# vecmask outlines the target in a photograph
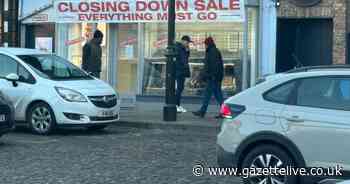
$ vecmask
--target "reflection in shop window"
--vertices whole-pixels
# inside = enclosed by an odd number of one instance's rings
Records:
[[[119,46],[119,56],[121,60],[133,60],[137,58],[138,50],[138,44],[137,39],[138,33],[137,24],[131,24],[129,25],[125,24],[119,26],[119,33],[118,38],[120,39]]]
[[[191,96],[197,96],[202,95],[204,83],[192,84],[190,81],[198,76],[203,67],[203,61],[205,54],[205,50],[204,41],[207,36],[212,36],[216,42],[217,46],[221,51],[224,59],[225,71],[224,70],[225,75],[222,87],[226,96],[230,96],[237,92],[238,84],[240,87],[241,77],[241,55],[243,47],[243,23],[213,23],[209,24],[203,23],[179,23],[176,27],[176,38],[179,39],[184,35],[189,35],[195,43],[192,43],[190,48],[191,54],[190,60],[191,78],[186,81],[184,95]],[[145,64],[143,82],[143,95],[165,95],[165,64],[166,59],[164,55],[167,47],[167,23],[151,23],[145,25]],[[256,23],[257,19],[254,15],[256,9],[248,11],[249,22],[248,45],[250,56],[252,52],[251,48],[256,43],[254,37],[256,30]]]
[[[87,23],[78,23],[74,24],[69,24],[68,36],[68,40],[65,41],[65,45],[67,46],[68,52],[68,60],[78,67],[81,67],[82,61],[82,49],[86,42],[91,40],[93,36],[94,26],[96,26],[95,24]],[[102,64],[101,79],[106,81],[107,79],[107,50],[106,39],[107,27],[105,23],[99,23],[96,28],[100,30],[104,35],[104,38],[102,44],[101,43],[102,49]]]
[[[117,86],[118,92],[125,94],[132,95],[136,93],[138,76],[137,74],[138,58],[138,50],[139,52],[138,43],[138,24],[118,24],[118,45],[117,49],[118,53],[118,59],[117,63],[118,63],[117,81]]]

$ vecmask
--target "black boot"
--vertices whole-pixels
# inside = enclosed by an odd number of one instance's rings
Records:
[[[197,112],[193,112],[192,111],[193,115],[203,118],[204,118],[205,115],[206,114],[200,111],[195,111]]]

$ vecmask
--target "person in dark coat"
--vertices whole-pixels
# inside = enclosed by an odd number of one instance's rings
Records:
[[[93,35],[93,39],[85,44],[83,48],[82,65],[82,69],[89,73],[91,73],[94,77],[99,78],[100,78],[102,59],[102,48],[101,46],[103,38],[103,34],[100,30],[96,30]]]
[[[187,110],[181,106],[181,103],[182,93],[184,89],[184,86],[186,78],[190,77],[189,57],[190,55],[189,44],[192,42],[189,36],[186,35],[182,37],[181,42],[177,42],[175,46],[177,55],[176,58],[175,66],[176,86],[176,98],[177,112],[181,113],[182,112],[187,112]]]
[[[208,37],[205,41],[206,51],[204,62],[204,67],[203,71],[199,80],[203,80],[206,81],[207,85],[204,93],[203,103],[199,111],[193,112],[194,116],[204,117],[207,111],[208,106],[212,96],[214,94],[215,97],[220,106],[222,105],[224,101],[221,86],[224,75],[224,67],[222,55],[218,48],[217,48],[215,43],[212,37]]]

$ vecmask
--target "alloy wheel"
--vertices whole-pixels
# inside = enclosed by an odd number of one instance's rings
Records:
[[[250,168],[254,169],[273,168],[282,168],[284,164],[282,160],[278,157],[272,154],[261,154],[255,157],[255,158],[250,165]],[[288,177],[282,176],[267,176],[258,174],[258,175],[249,176],[249,180],[251,184],[286,184],[287,178]]]
[[[41,106],[39,106],[32,110],[31,123],[34,130],[39,133],[45,133],[49,131],[52,124],[52,117],[48,108]]]

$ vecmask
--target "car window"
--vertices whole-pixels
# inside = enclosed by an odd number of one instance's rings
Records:
[[[0,54],[0,77],[5,77],[10,74],[13,73],[17,74],[17,69],[18,65],[16,61],[10,57],[2,54]]]
[[[55,55],[19,55],[18,57],[21,59],[31,67],[35,72],[44,77],[56,80],[75,80],[73,79],[82,80],[82,79],[89,80],[93,80],[93,78],[88,75],[83,71],[66,60],[62,58]]]
[[[23,66],[19,65],[18,70],[19,81],[22,82],[34,84],[35,83],[35,79],[34,78]]]
[[[295,81],[291,81],[283,84],[279,86],[274,88],[266,93],[264,96],[265,100],[266,100],[277,103],[286,104],[290,104],[291,99],[290,99],[293,92],[295,88],[296,84],[296,82]]]
[[[300,106],[306,106],[311,107],[331,109],[344,110],[350,110],[350,78],[345,78],[323,77],[318,78],[301,79],[300,84],[298,90],[297,100],[296,104]]]

